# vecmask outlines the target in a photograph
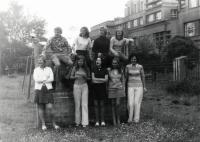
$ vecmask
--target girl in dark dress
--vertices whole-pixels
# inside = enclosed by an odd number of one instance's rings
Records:
[[[92,78],[93,88],[94,102],[95,110],[96,122],[95,126],[99,126],[100,125],[99,118],[99,108],[100,110],[101,122],[101,126],[105,126],[104,115],[104,100],[107,98],[106,93],[106,83],[108,80],[108,73],[106,68],[102,68],[102,62],[101,58],[97,58],[96,63],[96,64],[92,70]]]

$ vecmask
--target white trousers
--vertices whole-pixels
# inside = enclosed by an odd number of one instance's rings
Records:
[[[89,124],[88,117],[88,86],[86,83],[81,85],[74,84],[73,92],[74,96],[75,106],[75,123],[79,125],[81,123],[83,125],[87,125]],[[82,118],[81,116],[82,114]]]
[[[128,122],[134,121],[133,120],[133,112],[134,114],[134,120],[135,122],[139,122],[140,117],[141,101],[142,103],[143,93],[143,87],[128,87],[128,105],[129,115]]]

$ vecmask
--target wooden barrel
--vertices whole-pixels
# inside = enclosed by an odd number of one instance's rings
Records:
[[[61,125],[62,125],[66,126],[64,125],[74,124],[74,120],[75,116],[74,117],[75,109],[74,103],[73,92],[71,91],[63,91],[57,92],[57,91],[53,93],[54,99],[54,113],[55,121]]]

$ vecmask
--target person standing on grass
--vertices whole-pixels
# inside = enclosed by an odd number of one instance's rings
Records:
[[[54,128],[57,129],[60,127],[55,123],[53,113],[53,106],[54,100],[52,92],[51,92],[53,88],[52,85],[52,83],[54,79],[52,70],[50,67],[46,67],[45,64],[46,62],[44,58],[43,57],[39,57],[38,62],[38,67],[35,68],[33,74],[33,78],[35,82],[35,97],[34,101],[37,105],[39,110],[39,117],[42,123],[42,130],[46,130],[47,128],[45,124],[45,116],[44,118],[45,111],[47,111],[49,115],[52,122]]]
[[[137,55],[131,54],[129,58],[129,60],[131,63],[126,66],[125,71],[125,75],[127,80],[128,96],[128,113],[129,111],[128,123],[130,123],[134,121],[136,123],[138,123],[140,119],[140,112],[141,104],[143,96],[143,93],[147,91],[145,83],[145,78],[143,66],[137,63],[138,61],[136,56]],[[134,120],[133,117],[133,112],[134,114]]]
[[[91,55],[91,50],[92,44],[91,40],[89,36],[89,31],[87,27],[83,27],[80,29],[80,33],[78,37],[76,38],[74,43],[72,47],[72,51],[77,55],[81,55],[85,57],[87,65],[89,68],[91,65],[90,57]]]
[[[123,97],[125,97],[124,80],[124,75],[122,70],[119,64],[119,62],[118,58],[114,58],[112,61],[111,71],[110,69],[109,73],[109,77],[108,98],[111,99],[112,105],[112,113],[113,123],[115,126],[117,122],[118,126],[120,124],[120,120],[121,104],[120,104],[122,96]]]
[[[89,70],[86,63],[85,58],[84,56],[77,56],[77,60],[74,67],[73,67],[70,78],[75,80],[74,83],[73,91],[75,104],[75,121],[77,128],[81,123],[83,127],[84,127],[88,126],[89,122],[88,117],[88,89],[87,80],[89,79],[90,75]]]
[[[106,88],[107,83],[108,79],[108,74],[107,69],[102,67],[102,62],[101,58],[97,58],[96,60],[96,64],[93,68],[92,71],[92,86],[94,98],[95,115],[96,121],[95,126],[99,126],[100,125],[99,116],[99,111],[100,109],[101,125],[101,126],[105,126],[104,113],[104,102],[107,97]]]

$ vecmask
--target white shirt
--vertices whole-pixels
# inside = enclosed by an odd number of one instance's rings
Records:
[[[84,38],[79,36],[78,39],[77,37],[74,43],[75,47],[75,51],[78,50],[86,50],[91,48],[92,47],[92,43],[90,38]]]
[[[49,67],[42,68],[40,67],[36,67],[34,70],[33,74],[33,78],[35,82],[35,89],[40,90],[41,90],[41,89],[43,85],[44,84],[45,84],[48,90],[53,88],[52,85],[52,83],[54,79],[53,72],[51,68]]]

